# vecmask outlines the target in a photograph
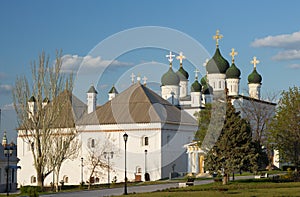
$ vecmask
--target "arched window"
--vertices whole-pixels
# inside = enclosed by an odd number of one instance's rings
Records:
[[[95,148],[95,139],[91,139],[91,147],[94,148]]]
[[[64,175],[63,178],[64,183],[68,183],[69,181],[68,180],[68,176],[66,175]]]
[[[144,137],[144,145],[147,146],[149,145],[149,141],[148,137]]]
[[[95,139],[91,138],[89,138],[88,141],[88,148],[95,148]]]
[[[36,177],[35,176],[31,176],[31,181],[29,182],[33,183],[36,183]]]
[[[99,183],[99,181],[100,181],[98,177],[95,178],[95,183]]]

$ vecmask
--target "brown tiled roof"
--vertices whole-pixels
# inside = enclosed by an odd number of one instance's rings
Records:
[[[156,122],[178,124],[188,124],[197,125],[197,122],[187,113],[179,109],[175,106],[171,104],[153,91],[143,85],[136,83],[118,95],[112,100],[97,108],[96,111],[83,117],[78,123],[79,125],[104,124],[113,124],[136,123],[152,123]]]

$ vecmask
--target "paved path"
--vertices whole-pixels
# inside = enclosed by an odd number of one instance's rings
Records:
[[[57,193],[53,194],[41,195],[39,196],[50,197],[84,197],[82,196],[89,197],[105,197],[122,195],[124,192],[124,188],[110,188],[112,189],[92,190],[79,191],[73,192]],[[151,192],[164,189],[178,187],[178,183],[167,183],[165,184],[150,185],[140,186],[134,186],[128,187],[128,193],[136,193]],[[196,180],[193,185],[201,185],[211,183],[214,181],[212,180]],[[235,178],[236,180],[241,179],[245,179],[254,178],[254,176],[236,176]]]

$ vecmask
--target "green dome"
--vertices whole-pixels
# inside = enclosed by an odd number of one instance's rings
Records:
[[[207,75],[204,75],[206,76],[202,77],[200,82],[202,86],[205,86],[207,83]]]
[[[214,55],[208,62],[206,68],[207,72],[210,74],[216,73],[220,73],[225,74],[226,70],[229,68],[229,64],[227,60],[223,58],[220,52],[219,48],[217,48]]]
[[[262,78],[260,74],[256,71],[256,69],[255,67],[253,71],[248,77],[248,83],[251,83],[249,84],[254,83],[258,83],[260,84],[262,80]]]
[[[191,86],[191,92],[201,92],[202,88],[201,84],[197,81],[199,80],[195,80],[195,81]]]
[[[208,84],[207,84],[203,86],[202,91],[203,94],[208,95],[213,93],[213,91],[212,87]]]
[[[180,67],[178,71],[176,73],[180,79],[180,81],[187,81],[189,77],[189,75],[187,71],[182,67]]]
[[[173,70],[171,67],[170,67],[168,71],[161,77],[161,83],[163,86],[166,85],[179,85],[180,80],[178,76]]]
[[[239,79],[241,74],[240,70],[238,69],[234,63],[232,63],[232,65],[227,69],[226,74],[226,78],[229,79],[227,78]]]

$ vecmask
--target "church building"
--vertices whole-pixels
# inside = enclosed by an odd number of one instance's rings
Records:
[[[108,93],[108,101],[101,106],[97,106],[97,89],[92,85],[87,92],[87,102],[82,102],[74,95],[70,95],[71,100],[65,101],[70,103],[67,115],[71,121],[70,125],[76,125],[77,137],[81,144],[77,157],[63,163],[60,172],[60,176],[65,185],[74,185],[84,182],[91,182],[95,184],[111,182],[123,182],[125,178],[125,145],[126,145],[127,177],[129,181],[144,181],[146,173],[151,181],[166,178],[174,171],[179,172],[199,174],[203,173],[205,152],[199,148],[193,140],[198,128],[198,122],[193,114],[204,108],[206,103],[211,103],[228,89],[228,95],[237,110],[242,111],[243,106],[249,105],[252,101],[266,106],[271,110],[275,110],[275,104],[260,100],[260,90],[262,79],[256,68],[258,60],[253,58],[254,69],[248,78],[249,96],[244,96],[239,94],[240,71],[234,62],[235,50],[231,51],[232,61],[231,66],[221,54],[218,42],[222,37],[217,30],[215,38],[217,42],[215,54],[207,63],[206,68],[207,74],[199,81],[197,68],[194,81],[189,86],[189,73],[184,69],[183,62],[185,56],[181,52],[176,58],[180,64],[178,71],[174,72],[172,64],[175,56],[170,52],[167,56],[169,63],[169,68],[161,77],[161,96],[147,87],[146,83],[141,84],[140,77],[125,90],[119,93],[114,85]],[[18,186],[31,185],[36,185],[36,176],[30,146],[25,140],[20,129],[17,140],[19,164],[21,168],[18,172]],[[107,167],[98,168],[92,173],[89,160],[90,152],[98,153],[99,159],[105,163]],[[49,186],[53,179],[53,175],[48,175],[45,180],[45,186]],[[126,143],[123,138],[124,134],[129,135]],[[30,101],[29,106],[34,107],[35,103]],[[68,129],[68,125],[63,128]],[[246,115],[242,113],[242,117]]]

